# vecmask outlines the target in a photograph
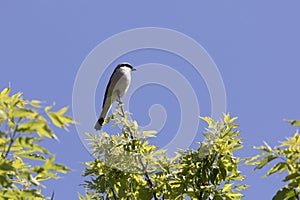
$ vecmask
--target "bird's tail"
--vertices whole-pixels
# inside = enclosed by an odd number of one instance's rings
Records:
[[[94,127],[97,131],[100,130],[101,130],[104,120],[104,118],[100,117],[96,123]]]
[[[111,106],[112,102],[111,103],[111,98],[108,97],[106,100],[106,101],[102,109],[102,111],[99,118],[94,127],[98,132],[99,129],[100,131],[104,122],[104,120]]]

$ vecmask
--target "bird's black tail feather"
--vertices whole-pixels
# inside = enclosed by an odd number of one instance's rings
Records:
[[[104,122],[104,118],[100,117],[96,123],[94,127],[96,130],[101,130],[102,126]]]

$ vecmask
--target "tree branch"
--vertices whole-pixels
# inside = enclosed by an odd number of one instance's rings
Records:
[[[117,197],[115,193],[113,188],[111,186],[110,188],[113,194],[114,200],[117,200]]]
[[[158,200],[155,189],[148,172],[147,169],[147,168],[143,162],[142,159],[141,155],[139,153],[138,158],[138,162],[141,164],[143,173],[144,173],[147,183],[149,187],[152,192],[154,200]],[[119,105],[122,113],[122,117],[125,118],[126,116],[123,108],[123,104],[119,102]],[[130,138],[133,139],[134,137],[133,138],[133,134],[132,132],[128,126],[124,125],[124,126],[128,128],[130,134]]]
[[[152,182],[150,178],[149,174],[145,165],[144,164],[140,155],[138,155],[138,159],[140,164],[141,164],[142,168],[142,170],[146,178],[146,180],[148,184],[148,185],[150,188],[152,192],[153,196],[155,200],[158,200],[158,198],[157,198],[155,190]]]
[[[295,193],[295,198],[298,200],[300,200],[300,198],[298,194],[297,193],[296,189],[293,189],[294,195]]]
[[[8,158],[7,157],[14,142],[16,138],[17,131],[19,124],[19,123],[21,120],[21,119],[20,117],[15,127],[14,131],[13,131],[11,136],[9,145],[7,151],[5,153],[4,158]]]

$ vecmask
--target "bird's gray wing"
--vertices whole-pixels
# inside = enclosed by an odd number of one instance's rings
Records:
[[[116,85],[122,76],[124,74],[120,72],[119,73],[118,68],[116,68],[112,74],[108,83],[106,89],[103,101],[102,110],[98,120],[95,125],[94,128],[97,130],[101,130],[104,120],[111,106],[111,105],[115,99],[113,99],[113,95],[114,89],[116,86]]]
[[[112,97],[113,92],[116,85],[122,76],[124,74],[115,70],[113,73],[113,75],[111,76],[107,86],[106,89],[103,102],[102,108],[104,108],[104,107],[106,103],[106,102],[110,105],[114,102],[110,102],[108,101],[113,99],[108,99]]]

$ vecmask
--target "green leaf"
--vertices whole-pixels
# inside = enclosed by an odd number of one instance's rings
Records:
[[[222,181],[223,180],[225,180],[227,175],[227,171],[226,168],[222,162],[223,161],[219,161],[218,166],[219,164],[219,169],[221,173],[220,173]]]
[[[298,173],[292,173],[294,174],[289,174],[289,175],[285,177],[283,181],[285,182],[295,180],[300,178],[300,174]]]
[[[36,120],[32,121],[29,121],[22,124],[18,126],[17,131],[20,132],[27,132],[31,133],[37,131],[37,129],[39,129],[46,125],[46,122],[41,120]]]
[[[266,165],[273,160],[277,158],[278,157],[274,155],[270,155],[263,158],[263,159],[259,161],[259,164],[254,168],[256,169],[260,169],[264,167]]]
[[[46,113],[50,110],[55,106],[55,102],[54,104],[46,107],[44,109]]]
[[[0,172],[3,171],[13,171],[15,168],[9,163],[5,160],[3,161],[1,161],[0,166]]]
[[[58,111],[55,113],[58,115],[63,115],[68,109],[68,107],[64,107],[62,108]]]
[[[16,106],[21,102],[23,102],[22,98],[21,100],[22,93],[20,92],[17,93],[11,96],[11,102],[14,107]]]
[[[213,120],[209,117],[201,117],[200,115],[200,119],[201,119],[206,122],[207,122],[207,123],[209,126],[213,124]]]
[[[285,188],[280,189],[275,195],[272,199],[273,200],[281,200],[285,199],[286,195],[290,192],[290,190],[284,187]]]
[[[151,130],[149,131],[143,131],[143,136],[146,137],[156,137],[157,131]]]
[[[232,184],[225,184],[222,189],[223,192],[225,192],[229,190],[231,190],[232,186]]]
[[[300,120],[287,120],[291,125],[296,126],[300,126]]]
[[[31,148],[34,142],[35,142],[41,141],[41,139],[34,137],[18,137],[15,141],[15,145],[18,146],[20,146],[24,148]]]
[[[229,122],[232,123],[238,119],[238,117],[233,117],[232,120],[231,118]]]
[[[163,149],[159,149],[161,150],[158,150],[152,153],[153,158],[154,157],[156,156],[160,156],[164,155],[167,150]]]
[[[33,175],[30,175],[30,182],[36,186],[42,186],[41,183],[35,178],[31,176]]]
[[[85,200],[84,196],[82,196],[79,192],[78,194],[79,200]]]
[[[247,189],[249,186],[247,185],[242,185],[237,187],[234,189],[238,190],[238,191]]]
[[[10,188],[12,186],[12,182],[9,180],[7,176],[0,173],[0,186],[3,186],[5,188]],[[1,196],[1,192],[5,190],[0,190],[0,198]],[[2,195],[3,197],[3,194]]]
[[[273,151],[271,147],[269,146],[267,142],[263,141],[263,143],[264,143],[266,148],[264,150],[268,152],[269,153],[273,153]]]
[[[54,134],[50,128],[46,125],[41,127],[40,127],[36,130],[39,136],[41,137],[45,136],[49,138],[57,139],[56,135]]]
[[[12,164],[13,167],[17,169],[22,169],[26,167],[26,165],[21,158],[15,155],[14,156],[15,160]]]
[[[263,154],[259,154],[249,158],[246,160],[245,164],[250,165],[255,165],[259,163],[259,160],[260,158],[265,156],[265,153],[261,153]]]
[[[8,96],[8,95],[10,91],[10,87],[6,87],[8,88],[4,88],[0,93],[0,97]]]
[[[75,123],[73,119],[70,117],[66,115],[62,115],[68,110],[68,107],[65,107],[56,112],[47,112],[48,115],[51,120],[55,126],[62,128],[66,127],[67,126],[71,123]]]
[[[0,148],[2,146],[3,147],[9,142],[12,140],[9,138],[1,138],[0,136]]]
[[[16,117],[27,117],[31,119],[35,118],[37,116],[37,112],[31,109],[25,108],[17,108],[13,110],[13,116]]]
[[[279,171],[282,173],[282,172],[288,168],[288,165],[284,162],[280,162],[276,164],[267,172],[268,173],[264,176],[270,176],[270,175]]]
[[[224,122],[227,124],[231,123],[230,122],[230,114],[229,113],[227,114],[223,114],[224,116]]]
[[[21,157],[26,158],[33,160],[45,160],[47,159],[43,156],[39,154],[33,153],[32,154],[28,154],[20,155]]]
[[[43,195],[40,194],[40,190],[31,189],[29,190],[21,190],[19,191],[20,193],[21,200],[22,199],[42,200],[44,199]]]
[[[5,113],[1,108],[0,111],[0,120],[3,119],[7,118],[6,117]]]
[[[69,171],[70,171],[67,167],[61,164],[56,164],[54,163],[55,157],[55,156],[50,157],[52,158],[47,159],[43,166],[43,168],[47,170],[51,170],[59,172],[65,173]]]
[[[64,127],[64,124],[56,113],[50,112],[49,111],[48,115],[51,120],[55,126],[62,128]]]
[[[31,100],[30,103],[30,105],[34,106],[32,107],[40,108],[41,106],[40,107],[41,101],[37,100]]]

